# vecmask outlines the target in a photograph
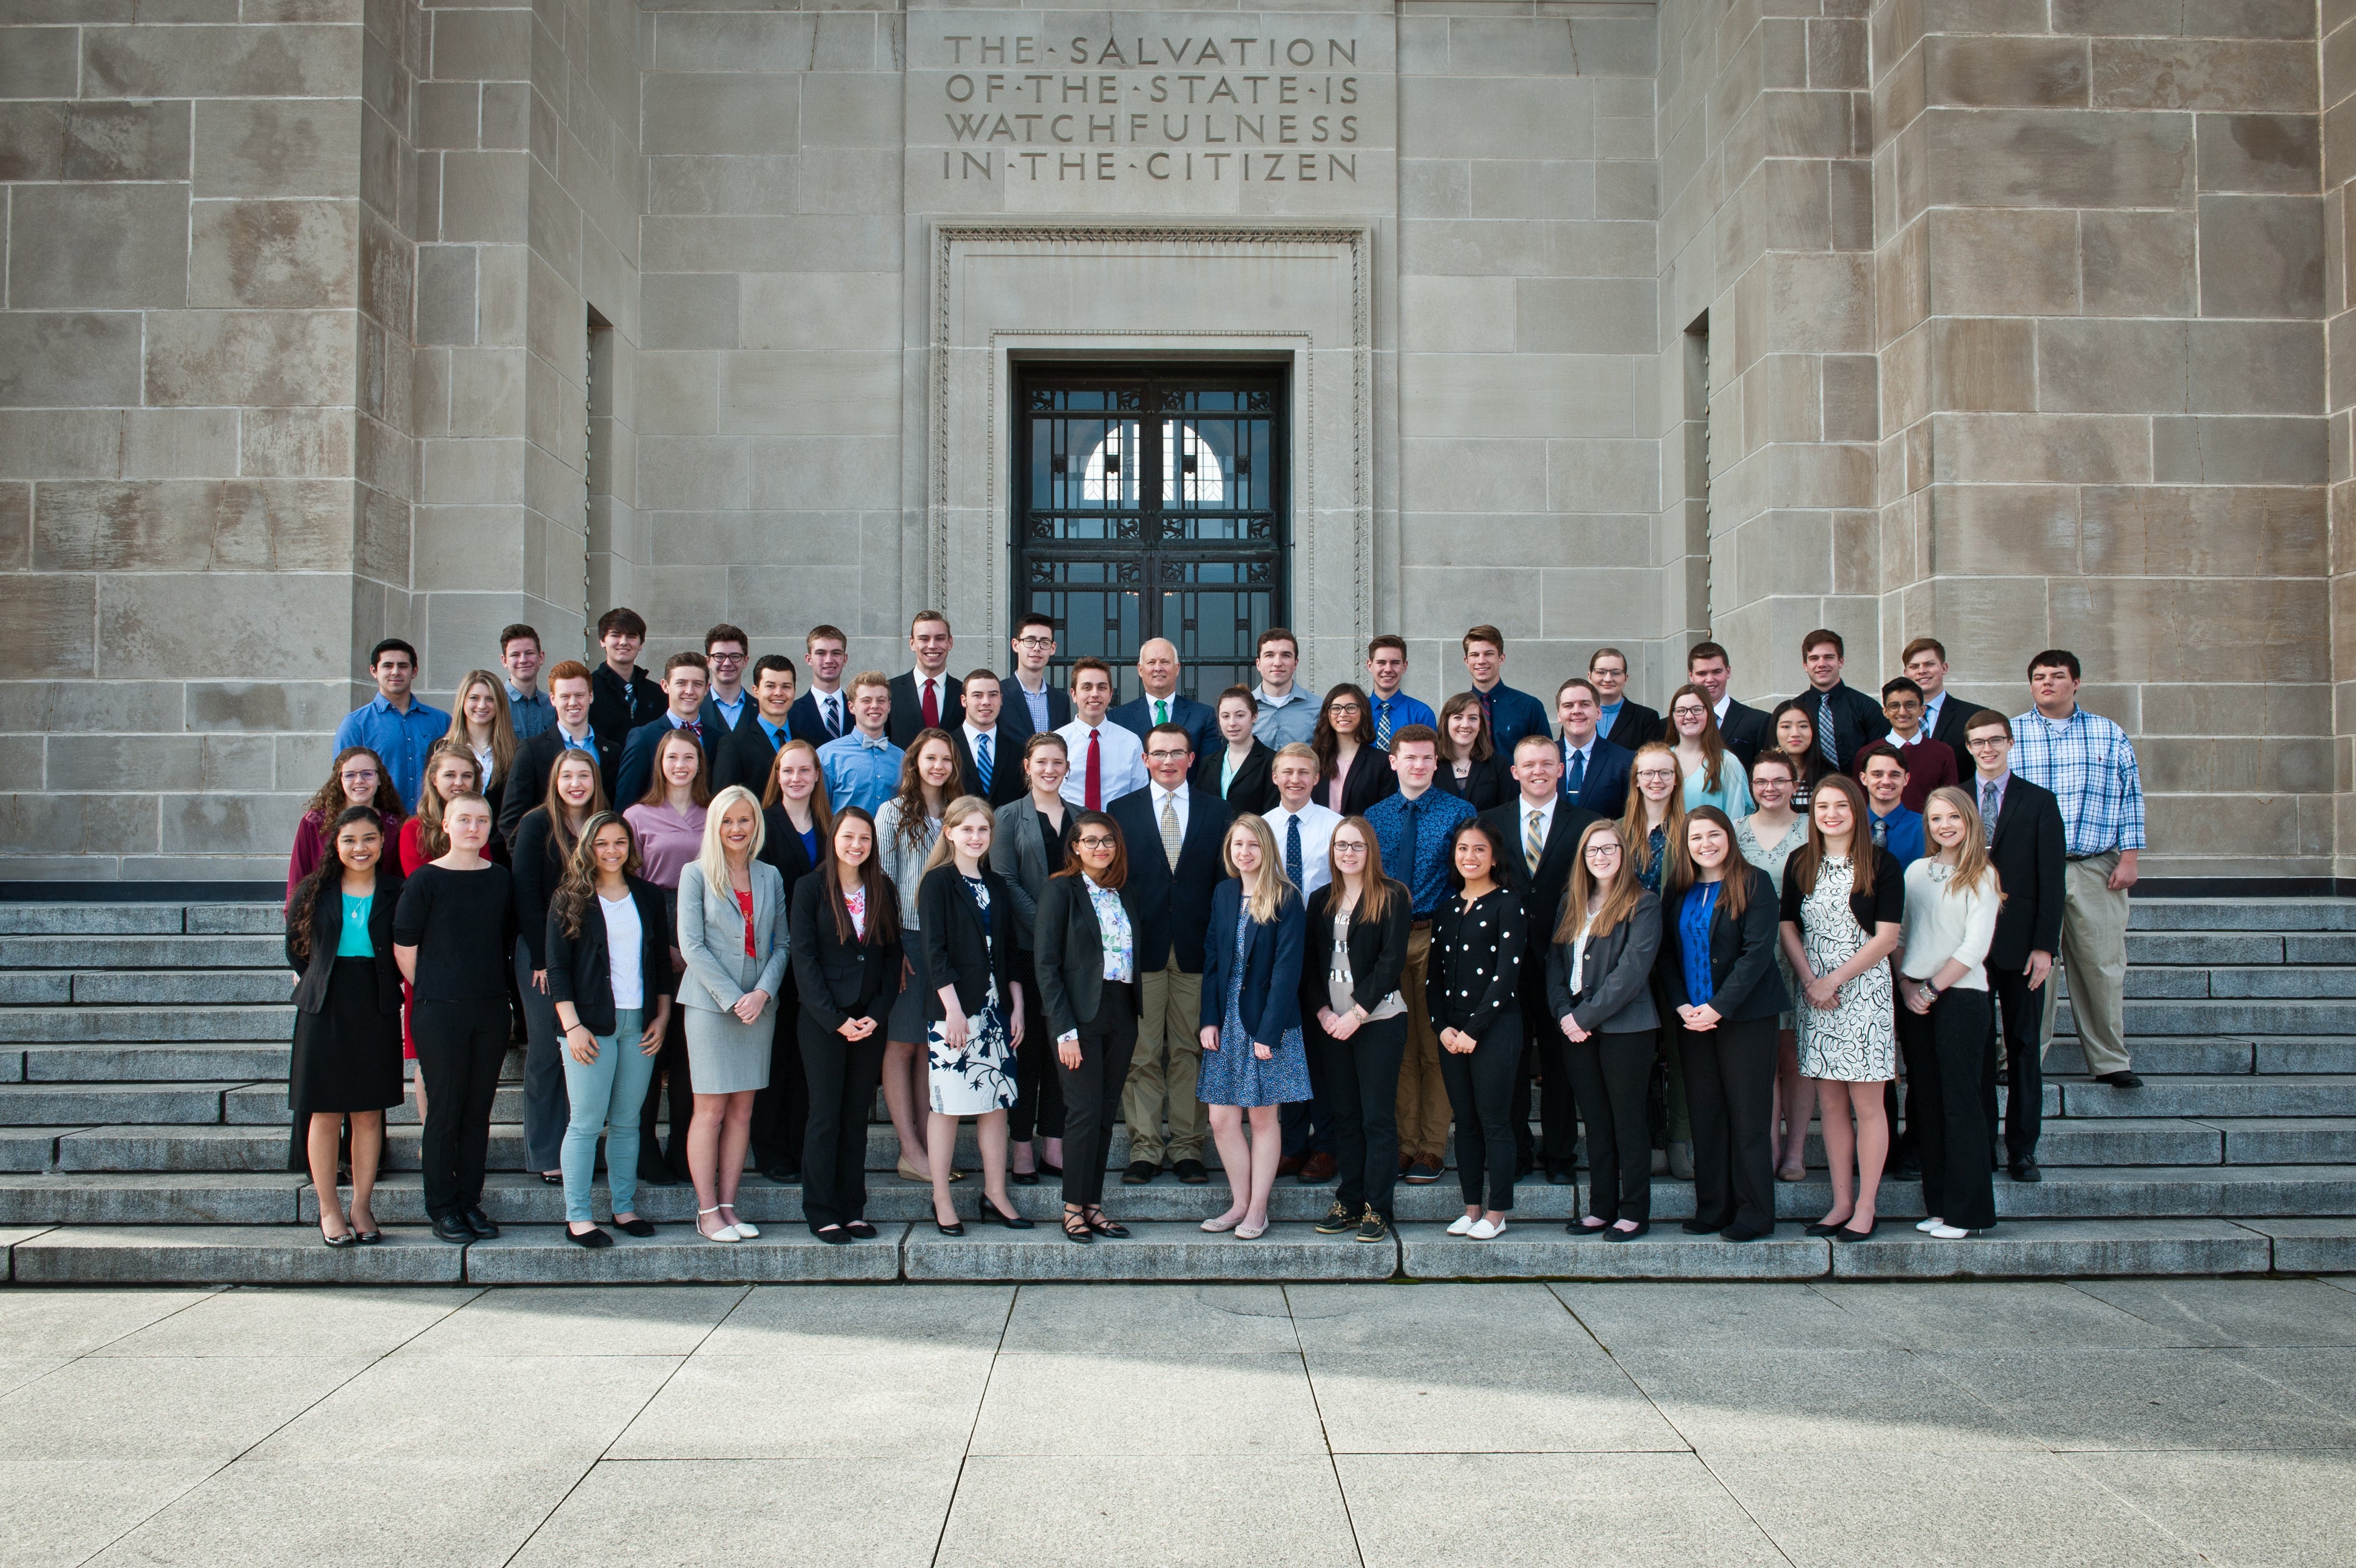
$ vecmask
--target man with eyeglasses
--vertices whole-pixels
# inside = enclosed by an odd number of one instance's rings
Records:
[[[1182,667],[1174,644],[1165,638],[1149,639],[1140,649],[1136,665],[1142,695],[1110,710],[1109,718],[1142,739],[1156,724],[1176,724],[1185,729],[1198,757],[1209,756],[1220,748],[1220,738],[1215,710],[1179,692]]]
[[[1564,1039],[1546,1002],[1546,961],[1581,835],[1600,817],[1564,794],[1561,788],[1561,757],[1556,741],[1542,733],[1523,736],[1515,745],[1511,770],[1519,787],[1518,798],[1481,814],[1508,849],[1501,867],[1505,884],[1521,898],[1533,938],[1526,946],[1519,987],[1526,1037],[1526,1058],[1517,1079],[1511,1118],[1518,1145],[1518,1163],[1526,1170],[1542,1164],[1550,1185],[1571,1183],[1579,1126],[1563,1051]],[[1540,1081],[1539,1108],[1543,1142],[1533,1148],[1529,1131],[1529,1085],[1533,1069]]]
[[[2042,1178],[2035,1156],[2041,1125],[2042,1054],[2045,1002],[2063,926],[2066,838],[2059,803],[2049,790],[2012,773],[2013,725],[2000,714],[1981,709],[1961,721],[1975,773],[1967,787],[1976,800],[1988,855],[2004,896],[1985,966],[1995,999],[1995,1034],[2001,1036],[2008,1101],[2003,1128],[2004,1159],[2013,1181],[2036,1182]],[[1993,1036],[1990,1069],[1984,1077],[1983,1094],[1988,1127],[1998,1126]]]
[[[1002,697],[998,723],[1012,757],[1019,759],[1031,735],[1055,732],[1072,720],[1071,700],[1067,692],[1053,684],[1049,668],[1057,646],[1054,620],[1040,612],[1028,612],[1017,618],[1010,644],[1015,664],[1012,679],[1001,683]]]
[[[740,628],[724,623],[712,627],[704,635],[703,647],[709,680],[708,691],[699,716],[707,738],[707,752],[720,745],[757,709],[743,682],[748,658],[749,636]]]

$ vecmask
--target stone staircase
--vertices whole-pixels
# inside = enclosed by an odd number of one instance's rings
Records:
[[[292,1015],[274,905],[0,904],[0,1279],[31,1282],[583,1282],[623,1280],[968,1279],[1797,1278],[2297,1273],[2356,1270],[2356,900],[2145,900],[2135,905],[2128,1024],[2145,1088],[2125,1091],[2085,1080],[2067,1011],[2048,1058],[2042,1184],[1996,1183],[2003,1225],[1991,1237],[1956,1245],[1929,1241],[1903,1223],[1923,1212],[1913,1184],[1885,1184],[1882,1213],[1901,1222],[1868,1244],[1835,1245],[1787,1230],[1748,1247],[1683,1236],[1674,1222],[1693,1212],[1689,1184],[1657,1181],[1653,1236],[1622,1246],[1565,1235],[1580,1189],[1526,1179],[1507,1236],[1484,1245],[1445,1237],[1441,1227],[1461,1209],[1454,1181],[1398,1190],[1398,1239],[1376,1247],[1313,1234],[1332,1188],[1280,1181],[1269,1235],[1250,1243],[1202,1234],[1195,1223],[1226,1207],[1226,1185],[1112,1187],[1108,1204],[1136,1233],[1130,1240],[1076,1248],[1051,1226],[1019,1233],[971,1223],[962,1240],[934,1233],[927,1190],[894,1176],[898,1145],[879,1111],[867,1144],[879,1240],[839,1248],[816,1243],[800,1225],[799,1187],[747,1176],[738,1210],[766,1229],[759,1241],[725,1247],[693,1238],[691,1188],[643,1188],[640,1210],[665,1230],[594,1254],[563,1242],[561,1192],[516,1169],[521,1156],[517,1058],[494,1112],[487,1210],[507,1233],[466,1248],[435,1243],[422,1227],[413,1101],[392,1113],[378,1208],[387,1244],[337,1251],[320,1246],[308,1178],[289,1170],[284,1075]],[[1783,1219],[1814,1219],[1829,1199],[1818,1176],[1777,1189]],[[1061,1196],[1049,1184],[1013,1189],[1026,1216],[1051,1222]],[[1111,1164],[1126,1163],[1126,1133],[1117,1134]]]

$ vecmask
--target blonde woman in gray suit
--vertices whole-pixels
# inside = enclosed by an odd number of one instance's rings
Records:
[[[766,1087],[777,1010],[776,1001],[787,958],[784,882],[776,868],[759,860],[765,827],[758,801],[740,785],[721,791],[708,808],[701,852],[681,872],[678,891],[678,947],[686,965],[679,985],[695,1104],[688,1139],[690,1170],[698,1197],[698,1232],[713,1241],[733,1242],[757,1237],[758,1229],[737,1219],[734,1202],[745,1164],[755,1093]]]

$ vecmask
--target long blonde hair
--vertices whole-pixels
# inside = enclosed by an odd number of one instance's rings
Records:
[[[937,867],[954,862],[955,850],[950,836],[952,830],[963,821],[978,813],[995,822],[992,809],[983,798],[969,794],[957,797],[944,808],[940,831],[922,868],[926,874]]]
[[[451,725],[444,739],[459,742],[473,751],[472,733],[465,710],[466,697],[473,686],[479,682],[488,686],[494,702],[490,742],[493,777],[503,781],[510,778],[519,744],[503,679],[487,671],[477,669],[466,672],[456,687]],[[478,787],[487,786],[488,781],[478,779]]]
[[[1377,834],[1365,816],[1354,813],[1334,825],[1335,833],[1347,826],[1358,834],[1365,849],[1366,864],[1362,878],[1363,884],[1354,915],[1354,922],[1381,922],[1395,891],[1405,891],[1385,875]],[[1331,880],[1341,886],[1345,879],[1337,872]]]
[[[724,893],[732,887],[725,848],[720,835],[723,817],[732,807],[742,802],[751,811],[754,832],[747,856],[748,865],[758,859],[765,843],[766,831],[764,816],[758,799],[742,785],[730,785],[712,798],[707,810],[701,845],[696,863],[709,889]]]
[[[1683,769],[1671,746],[1663,741],[1651,741],[1637,748],[1630,766],[1630,780],[1623,816],[1619,824],[1625,862],[1637,874],[1651,870],[1651,854],[1644,799],[1634,777],[1647,755],[1657,754],[1668,761],[1675,779],[1669,794],[1663,823],[1665,859],[1674,855],[1683,838],[1686,817]]]
[[[1954,785],[1936,788],[1925,802],[1924,814],[1927,821],[1929,804],[1941,801],[1956,810],[1964,821],[1965,831],[1953,875],[1946,880],[1944,891],[1953,896],[1978,891],[1985,884],[1994,887],[2000,901],[2003,897],[1998,877],[1987,855],[1984,823],[1968,791]],[[1935,856],[1940,847],[1932,842],[1929,852]]]
[[[1590,823],[1580,835],[1560,916],[1553,940],[1559,944],[1575,940],[1583,929],[1595,937],[1601,937],[1633,916],[1645,890],[1638,880],[1624,829],[1607,819]],[[1601,833],[1610,833],[1622,844],[1622,865],[1591,921],[1586,907],[1597,889],[1586,860],[1587,845]]]
[[[1245,903],[1250,920],[1264,925],[1276,919],[1286,895],[1299,896],[1285,870],[1270,827],[1259,815],[1246,812],[1231,822],[1223,840],[1222,857],[1227,874],[1241,880],[1242,874],[1233,860],[1231,851],[1232,838],[1238,830],[1248,831],[1259,844],[1260,866],[1246,894]]]

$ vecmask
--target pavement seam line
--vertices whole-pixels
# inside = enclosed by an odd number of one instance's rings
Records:
[[[1012,1318],[1025,1285],[1014,1282],[1008,1298],[997,1344],[993,1348],[990,1366],[976,1405],[931,1554],[927,1560],[928,1566],[938,1563],[961,1489],[964,1471],[972,1455],[972,1444],[983,1412],[1000,1359],[1006,1353],[1004,1348],[1011,1331]]]
[[[1290,1285],[1279,1283],[1280,1298],[1285,1305],[1287,1324],[1294,1335],[1296,1354],[1301,1359],[1305,1381],[1319,1420],[1321,1436],[1344,1513],[1344,1521],[1350,1531],[1354,1553],[1362,1568],[1365,1563],[1364,1548],[1359,1537],[1346,1486],[1339,1473],[1338,1459],[1318,1391],[1315,1376],[1309,1363],[1290,1298]]]

